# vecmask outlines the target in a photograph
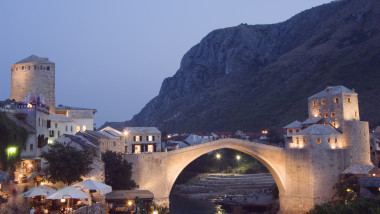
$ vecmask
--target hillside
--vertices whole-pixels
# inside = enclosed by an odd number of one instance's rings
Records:
[[[178,132],[195,131],[236,130],[255,131],[270,127],[281,127],[296,119],[303,120],[307,117],[307,98],[330,85],[343,85],[359,93],[359,100],[361,119],[370,122],[370,126],[380,125],[380,113],[377,109],[380,104],[380,19],[380,0],[342,0],[323,5],[301,12],[285,22],[268,25],[245,25],[215,30],[210,33],[184,55],[179,69],[175,75],[164,80],[158,96],[151,100],[132,120],[124,122],[108,122],[103,124],[117,127],[130,126],[156,126],[162,131]]]

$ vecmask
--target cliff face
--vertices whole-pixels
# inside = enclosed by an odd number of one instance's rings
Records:
[[[380,113],[376,110],[380,103],[379,95],[380,89],[378,85],[380,78],[380,2],[375,0],[344,0],[330,3],[305,11],[284,22],[270,25],[242,25],[213,31],[184,55],[179,69],[174,76],[164,80],[159,94],[144,107],[132,120],[121,123],[105,123],[116,127],[129,126],[155,126],[164,131],[207,131],[240,129],[253,131],[271,127],[281,127],[295,119],[304,120],[307,115],[307,98],[329,85],[343,85],[349,88],[355,88],[359,95],[360,108],[362,120],[370,121],[372,126],[380,124]]]

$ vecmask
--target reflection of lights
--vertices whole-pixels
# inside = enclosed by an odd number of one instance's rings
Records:
[[[216,155],[217,160],[218,159],[222,158],[221,157],[221,156],[218,152]]]
[[[64,201],[65,203],[65,199],[63,197],[60,201],[63,203]]]

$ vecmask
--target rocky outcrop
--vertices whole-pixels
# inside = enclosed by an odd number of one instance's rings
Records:
[[[372,126],[380,123],[380,116],[373,116],[380,101],[370,98],[379,92],[380,88],[377,83],[380,79],[380,13],[380,2],[373,0],[342,0],[319,6],[300,13],[285,22],[268,25],[250,25],[242,24],[238,26],[216,30],[210,33],[184,55],[179,69],[175,75],[164,80],[158,96],[151,100],[132,120],[121,123],[109,123],[103,124],[116,127],[129,126],[155,126],[164,131],[206,131],[242,129],[248,131],[254,131],[270,127],[280,127],[297,118],[302,120],[306,117],[307,97],[323,89],[328,85],[344,85],[350,88],[355,88],[359,94],[362,119],[370,121]]]

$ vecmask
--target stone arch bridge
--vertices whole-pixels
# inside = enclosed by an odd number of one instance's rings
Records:
[[[303,213],[311,209],[317,203],[321,203],[329,201],[333,195],[332,189],[334,184],[338,181],[339,174],[349,166],[345,159],[347,151],[343,150],[330,150],[328,155],[329,167],[323,167],[326,158],[316,158],[312,151],[305,149],[293,149],[277,147],[233,138],[227,138],[196,145],[177,150],[165,152],[159,152],[148,154],[134,154],[126,155],[126,159],[133,164],[132,177],[137,184],[139,189],[150,190],[154,195],[156,203],[167,203],[172,188],[177,178],[185,167],[194,160],[202,155],[215,150],[226,148],[237,150],[250,155],[266,166],[274,178],[279,189],[280,209],[281,213]]]

